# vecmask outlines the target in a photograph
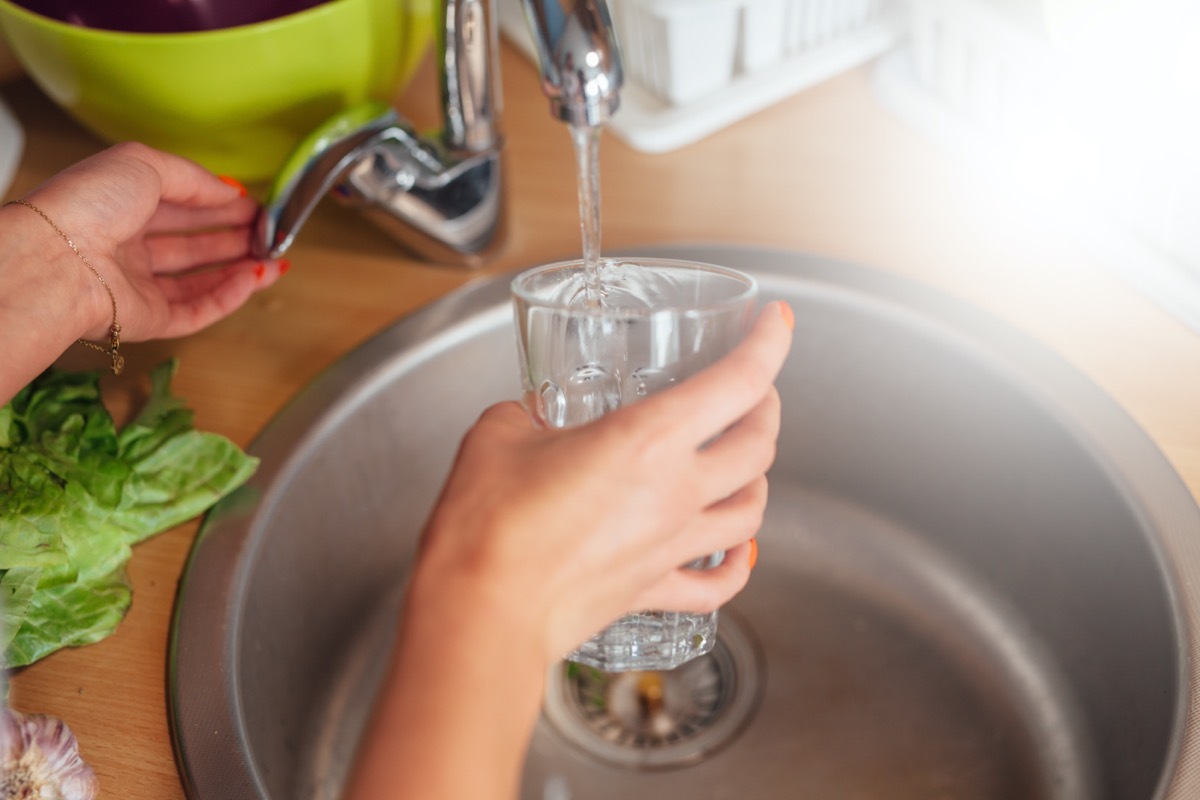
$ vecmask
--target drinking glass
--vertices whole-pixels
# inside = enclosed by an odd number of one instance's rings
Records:
[[[597,271],[578,260],[533,268],[515,277],[512,287],[525,404],[537,423],[558,428],[583,424],[680,381],[724,356],[742,338],[752,318],[758,289],[753,278],[734,269],[688,261],[656,258],[603,259]],[[568,655],[567,659],[608,671],[670,669],[709,651],[715,643],[718,613],[699,614],[644,610],[624,616]],[[724,553],[716,553],[687,566],[702,569],[718,565]]]

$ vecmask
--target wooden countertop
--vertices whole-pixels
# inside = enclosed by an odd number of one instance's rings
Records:
[[[871,96],[868,70],[862,68],[804,92],[694,145],[663,155],[638,154],[608,134],[602,147],[603,227],[606,248],[698,241],[751,243],[796,249],[873,266],[926,283],[1004,319],[1056,351],[1114,396],[1159,445],[1195,495],[1200,497],[1200,337],[1104,270],[1089,253],[1006,197],[986,190],[977,176],[884,111]],[[188,339],[126,346],[127,376],[105,382],[115,408],[126,407],[148,369],[171,354],[182,360],[175,390],[196,408],[196,424],[246,446],[289,398],[327,366],[389,323],[470,280],[574,253],[580,249],[572,149],[565,129],[550,118],[532,66],[506,49],[504,60],[510,225],[508,245],[495,262],[476,273],[414,261],[363,219],[331,203],[324,204],[299,236],[289,274],[226,321]],[[133,608],[117,633],[102,643],[54,655],[14,676],[10,700],[18,710],[56,714],[69,723],[101,779],[103,796],[135,800],[183,798],[170,744],[165,695],[166,650],[175,589],[197,526],[191,522],[136,547],[129,570],[134,589]],[[62,168],[104,146],[54,107],[27,79],[0,85],[0,95],[22,122],[28,135],[24,158],[9,196],[16,196]],[[436,120],[433,81],[427,69],[397,106],[424,127]],[[63,360],[73,366],[99,366],[91,354],[76,347]]]

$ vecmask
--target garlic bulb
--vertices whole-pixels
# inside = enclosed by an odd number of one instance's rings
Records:
[[[81,758],[75,736],[60,719],[46,715],[26,715],[0,706],[0,800],[93,800],[98,797],[98,782],[92,769]]]

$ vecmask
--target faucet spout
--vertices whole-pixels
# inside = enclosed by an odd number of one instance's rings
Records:
[[[551,113],[570,125],[598,125],[608,120],[617,109],[624,76],[622,62],[606,0],[522,0],[540,66],[543,91],[550,101]]]
[[[498,53],[498,27],[491,0],[441,0],[437,51],[443,122],[442,130],[423,137],[390,108],[372,102],[344,110],[309,135],[293,153],[277,177],[259,215],[253,249],[261,257],[277,257],[287,250],[311,212],[326,193],[356,208],[395,239],[431,260],[479,267],[503,243],[505,223]],[[544,91],[556,117],[572,125],[600,125],[617,109],[623,72],[608,8],[604,0],[522,0],[538,51]]]

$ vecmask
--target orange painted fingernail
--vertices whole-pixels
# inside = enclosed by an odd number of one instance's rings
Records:
[[[262,281],[265,275],[265,264],[261,262],[256,264],[254,268],[254,272],[257,280]]]
[[[756,537],[749,540],[750,549],[749,558],[749,568],[753,570],[758,558],[758,547]]]
[[[278,262],[279,270],[279,274],[282,275],[286,273],[291,268],[291,264],[289,260],[285,259],[280,259]]]
[[[790,330],[794,330],[795,324],[795,320],[793,310],[787,302],[780,302],[780,312],[785,322]]]
[[[240,196],[244,197],[247,196],[248,192],[245,186],[239,181],[231,176],[222,175],[217,177],[225,184],[238,190]]]

